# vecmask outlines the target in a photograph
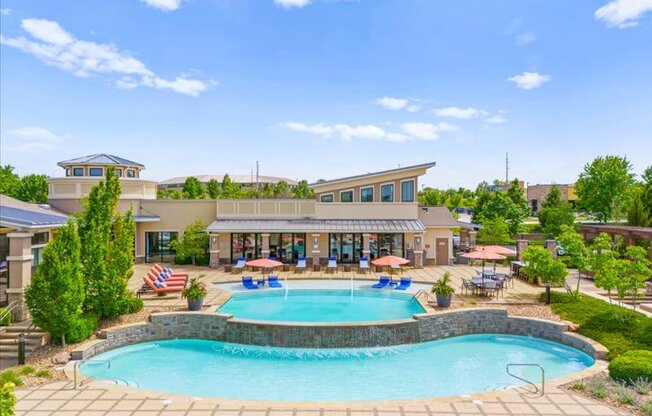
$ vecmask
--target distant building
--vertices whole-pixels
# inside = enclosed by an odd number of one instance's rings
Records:
[[[244,189],[251,188],[256,188],[257,182],[261,186],[267,183],[274,185],[284,180],[291,188],[297,185],[297,181],[288,178],[280,177],[258,175],[258,182],[255,175],[229,175],[232,181]],[[158,188],[166,190],[175,189],[182,189],[185,182],[190,176],[181,176],[165,180],[158,183]],[[214,179],[221,184],[225,174],[219,174],[217,175],[193,175],[206,186],[210,180]]]
[[[577,196],[575,192],[575,184],[537,184],[535,185],[529,185],[527,189],[527,197],[528,203],[533,212],[538,212],[541,208],[542,203],[549,193],[553,186],[557,186],[561,192],[562,199],[573,204],[577,201]]]
[[[501,191],[506,192],[511,185],[511,181],[507,183],[503,182],[499,184],[493,184],[489,185],[489,188],[488,188],[490,192],[496,192],[500,190]],[[518,181],[518,184],[521,189],[525,189],[525,185],[524,181]]]

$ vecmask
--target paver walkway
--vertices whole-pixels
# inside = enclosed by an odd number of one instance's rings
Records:
[[[461,416],[472,415],[495,416],[537,415],[574,416],[592,415],[599,416],[622,416],[628,413],[561,390],[555,387],[547,387],[546,395],[541,397],[512,390],[450,399],[432,399],[370,403],[352,402],[340,404],[326,403],[291,403],[245,402],[193,397],[145,391],[95,382],[74,390],[71,382],[55,382],[37,387],[16,389],[18,400],[16,411],[17,416],[77,415],[84,416],[110,415],[115,416],[167,416],[178,415],[197,416],[204,415],[227,416],[382,416],[398,415],[405,416]]]

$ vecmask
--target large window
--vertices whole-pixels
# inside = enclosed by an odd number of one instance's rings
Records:
[[[414,202],[414,180],[409,180],[401,183],[401,201],[404,202]]]
[[[32,273],[36,270],[37,266],[41,264],[43,260],[43,251],[49,239],[49,232],[37,232],[32,236],[31,241],[32,246],[31,251],[33,257],[32,260]]]
[[[84,176],[84,170],[85,169],[77,167],[79,168],[73,168],[73,176]]]
[[[231,234],[231,256],[232,262],[236,262],[240,258],[244,257],[247,261],[258,257],[261,250],[261,240],[259,234],[243,233],[239,233],[237,234]]]
[[[89,171],[89,175],[92,176],[103,176],[103,169],[101,168],[90,168]]]
[[[381,202],[394,202],[394,185],[392,184],[386,184],[381,186]]]
[[[353,192],[352,190],[350,191],[346,191],[340,192],[340,202],[347,203],[353,202]]]
[[[269,239],[270,257],[274,257],[278,261],[286,263],[294,263],[300,257],[305,257],[305,243],[306,235],[303,233],[297,233],[293,234],[289,233],[271,233]]]
[[[172,241],[178,240],[178,232],[169,232],[166,231],[162,232],[145,232],[146,244],[146,262],[171,262],[176,254],[171,245]]]
[[[320,202],[325,203],[329,203],[333,202],[333,194],[322,194],[324,195],[320,195]]]
[[[360,196],[361,202],[373,202],[373,187],[368,187],[366,188],[361,188],[360,192]]]
[[[358,262],[361,255],[362,247],[362,234],[340,233],[331,233],[329,236],[329,257],[331,256],[336,257],[338,262],[345,263],[353,263]]]
[[[404,234],[392,233],[393,234],[386,233],[382,234],[370,234],[369,238],[370,254],[371,259],[382,257],[388,255],[392,255],[400,257],[404,257]]]

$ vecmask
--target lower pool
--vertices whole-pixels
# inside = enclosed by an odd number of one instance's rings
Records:
[[[389,347],[349,349],[303,349],[250,346],[213,341],[184,339],[144,343],[120,348],[99,355],[81,365],[80,371],[86,376],[159,391],[209,397],[287,401],[393,400],[466,394],[499,389],[520,383],[505,372],[506,363],[538,363],[544,367],[547,379],[563,376],[591,366],[595,362],[589,355],[567,346],[535,338],[515,335],[469,335],[422,343]],[[538,369],[518,368],[513,372],[532,380],[540,380]]]

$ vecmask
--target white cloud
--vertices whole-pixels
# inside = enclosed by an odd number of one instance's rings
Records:
[[[402,98],[387,97],[383,97],[376,100],[377,104],[387,109],[392,110],[400,110],[406,108],[409,104],[409,100]]]
[[[286,9],[297,8],[302,8],[310,4],[312,0],[273,0],[276,5]]]
[[[279,126],[295,131],[326,137],[336,136],[342,140],[348,141],[354,139],[379,140],[385,140],[393,142],[403,142],[417,139],[424,140],[433,140],[439,137],[439,133],[457,131],[458,127],[445,123],[432,124],[428,123],[405,123],[401,125],[403,133],[395,132],[388,132],[382,128],[372,124],[353,126],[346,124],[340,124],[330,125],[322,123],[312,124],[308,124],[297,122],[286,122]]]
[[[326,125],[322,123],[317,124],[309,125],[303,123],[295,122],[287,122],[282,124],[282,126],[294,131],[310,133],[311,134],[320,135],[326,137],[330,136],[334,131],[334,127]]]
[[[208,89],[209,85],[203,81],[188,78],[182,75],[177,77],[173,80],[167,80],[157,75],[142,62],[134,57],[128,52],[119,50],[114,44],[103,44],[76,39],[62,28],[57,22],[43,19],[23,19],[20,26],[37,41],[23,37],[7,38],[0,35],[0,43],[16,48],[37,58],[47,65],[54,66],[80,77],[88,77],[94,75],[100,75],[118,78],[111,83],[120,88],[134,88],[138,86],[146,86],[159,89],[168,89],[179,93],[196,97]]]
[[[0,8],[0,15],[11,15],[12,11],[11,9],[7,8]]]
[[[550,76],[541,74],[537,72],[523,72],[522,74],[516,75],[508,78],[508,80],[515,83],[517,87],[525,90],[529,90],[540,87],[541,85],[550,80]]]
[[[604,21],[609,27],[625,28],[638,26],[638,19],[647,12],[652,11],[652,0],[614,0],[596,10],[595,13],[595,19]]]
[[[382,139],[386,137],[386,132],[381,128],[374,125],[369,125],[351,126],[344,124],[338,124],[334,126],[336,131],[338,132],[343,140],[350,140],[353,138],[369,139],[373,140]]]
[[[421,107],[420,105],[413,104],[406,107],[406,109],[407,111],[413,113],[420,111]]]
[[[403,142],[408,141],[413,139],[413,138],[404,134],[398,133],[388,133],[386,137],[388,141],[395,142]]]
[[[522,46],[529,44],[535,41],[536,37],[533,33],[529,32],[525,32],[527,33],[522,33],[517,35],[516,37],[516,41],[517,45]]]
[[[448,132],[457,131],[458,127],[445,123],[440,123],[436,124],[420,122],[411,122],[402,124],[402,128],[405,133],[417,139],[426,140],[435,140],[439,138],[439,132]]]
[[[1,140],[5,150],[19,152],[33,152],[53,149],[59,144],[63,142],[64,138],[54,133],[47,129],[40,127],[30,126],[7,130],[6,135],[10,138]]]
[[[167,12],[177,10],[180,6],[182,0],[142,0],[140,1],[151,7],[159,10]]]
[[[483,122],[491,124],[503,124],[507,121],[505,117],[501,114],[497,114],[483,120]]]
[[[434,110],[434,114],[441,117],[448,117],[462,119],[467,119],[476,118],[480,116],[486,112],[470,107],[465,108],[455,107],[446,107],[444,108],[439,108]]]

